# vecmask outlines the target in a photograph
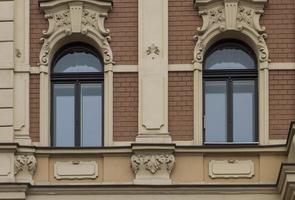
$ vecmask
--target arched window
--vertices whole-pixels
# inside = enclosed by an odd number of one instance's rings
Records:
[[[97,51],[91,46],[79,43],[72,43],[74,44],[67,45],[57,52],[54,60],[53,61],[51,72],[52,104],[51,126],[52,138],[52,146],[67,147],[103,146],[103,89],[104,73],[102,60]]]
[[[203,123],[205,144],[216,143],[252,143],[258,141],[258,106],[257,82],[258,74],[255,54],[247,45],[238,41],[222,41],[213,45],[208,51],[205,56],[203,75],[204,86],[204,117],[203,115],[204,121]]]

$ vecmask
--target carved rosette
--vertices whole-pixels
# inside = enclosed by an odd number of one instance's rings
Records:
[[[15,158],[15,175],[22,171],[26,171],[30,173],[32,176],[35,172],[37,167],[37,163],[36,159],[34,155],[17,155]]]
[[[194,58],[193,63],[202,63],[205,49],[212,38],[217,37],[221,34],[227,31],[231,31],[231,36],[233,33],[238,35],[236,36],[243,38],[245,34],[256,44],[259,60],[261,62],[269,62],[269,55],[265,40],[267,36],[265,32],[265,27],[261,27],[259,20],[264,11],[263,12],[264,3],[266,3],[266,0],[262,0],[259,4],[254,2],[253,0],[234,0],[230,1],[224,0],[210,1],[203,1],[195,0],[195,4],[199,11],[199,15],[203,18],[203,23],[202,27],[197,28],[197,32],[195,38],[197,41],[194,52]],[[253,6],[251,5],[251,1],[253,1]]]
[[[136,154],[131,157],[131,164],[133,172],[136,174],[142,169],[149,171],[150,173],[154,175],[155,174],[160,170],[164,170],[168,172],[168,174],[170,174],[174,166],[175,160],[174,156],[171,154],[166,153],[162,154],[158,153],[160,154]]]
[[[108,11],[111,10],[112,6],[111,2],[103,3],[94,1],[84,0],[78,0],[74,2],[61,1],[57,0],[53,0],[50,2],[39,3],[41,8],[45,13],[45,17],[49,23],[48,30],[43,31],[43,37],[41,38],[42,46],[39,58],[40,65],[48,66],[50,59],[53,55],[53,50],[56,44],[67,37],[72,35],[73,33],[77,34],[81,34],[81,36],[77,38],[81,41],[90,41],[84,38],[86,37],[91,38],[100,48],[98,49],[101,53],[103,57],[105,64],[113,64],[113,58],[111,49],[109,44],[110,38],[109,33],[110,31],[104,27],[104,22],[107,16]]]

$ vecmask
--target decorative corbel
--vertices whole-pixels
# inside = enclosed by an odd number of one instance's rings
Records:
[[[31,174],[32,175],[34,175],[35,172],[37,167],[37,163],[36,159],[34,155],[17,155],[15,158],[15,175],[16,175],[21,172],[27,172]]]

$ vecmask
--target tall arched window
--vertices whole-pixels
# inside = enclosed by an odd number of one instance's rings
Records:
[[[92,46],[79,43],[75,43],[67,45],[57,52],[54,60],[53,61],[51,72],[52,110],[51,121],[52,143],[53,146],[64,147],[70,147],[103,146],[103,87],[104,73],[102,60],[98,53]]]
[[[216,143],[252,143],[258,141],[258,106],[257,82],[258,74],[255,54],[247,45],[238,41],[221,41],[212,46],[208,51],[205,57],[203,74],[204,88],[204,121],[203,123],[205,144]]]

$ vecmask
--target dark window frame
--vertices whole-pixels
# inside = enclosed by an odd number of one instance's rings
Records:
[[[204,57],[203,74],[203,135],[203,145],[230,144],[241,144],[241,143],[232,141],[234,136],[233,133],[233,81],[253,80],[255,85],[254,98],[255,103],[254,107],[255,111],[254,115],[254,120],[255,124],[254,129],[254,141],[250,142],[242,143],[244,144],[258,144],[259,136],[259,128],[258,109],[259,109],[258,105],[259,101],[258,82],[258,71],[257,58],[255,54],[250,47],[246,44],[240,41],[236,40],[222,40],[212,45],[206,53]],[[205,81],[226,81],[227,113],[227,125],[226,123],[227,129],[227,142],[211,142],[205,140],[206,136],[205,121]],[[255,62],[256,69],[205,69],[205,64],[206,60],[211,53],[223,47],[229,44],[235,45],[245,51],[252,57]]]
[[[101,146],[104,146],[104,71],[98,72],[84,72],[58,73],[54,72],[54,68],[57,61],[65,55],[71,52],[76,51],[80,51],[80,52],[84,50],[91,53],[99,59],[103,66],[103,60],[99,53],[91,46],[87,44],[81,43],[72,43],[67,45],[66,45],[57,52],[52,63],[50,78],[51,78],[50,84],[51,92],[51,98],[50,102],[51,106],[50,129],[51,137],[50,136],[51,142],[51,146],[56,147],[56,137],[54,133],[53,127],[54,121],[54,109],[53,105],[54,103],[53,99],[54,95],[54,84],[73,84],[74,86],[74,127],[74,147],[84,147],[81,144],[81,105],[80,101],[81,97],[81,84],[85,84],[98,83],[102,85],[102,106],[101,104],[102,111]],[[100,147],[99,145],[94,147]]]

